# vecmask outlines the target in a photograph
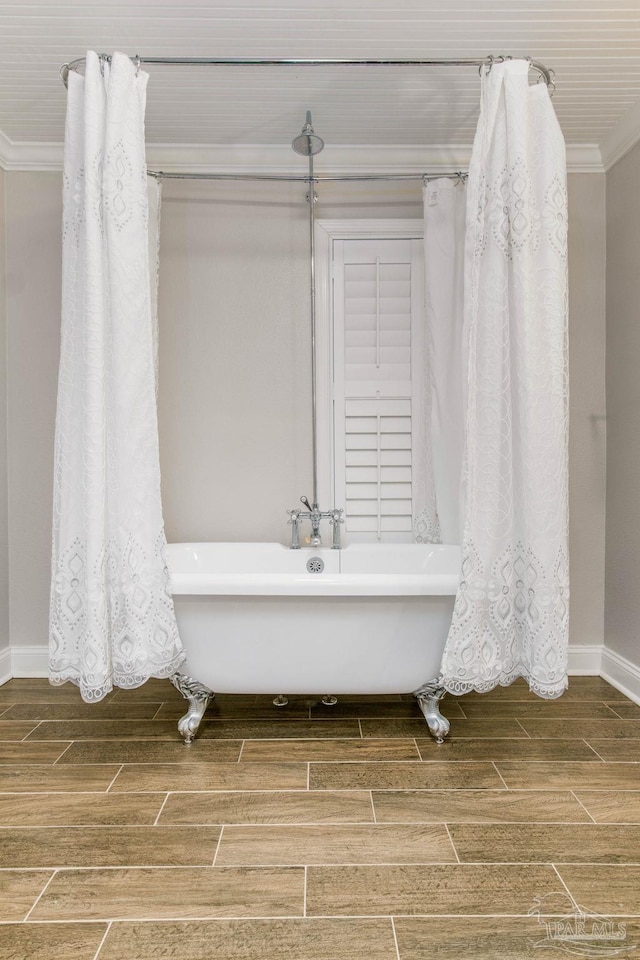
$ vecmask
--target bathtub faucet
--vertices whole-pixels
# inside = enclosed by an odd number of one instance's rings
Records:
[[[309,540],[310,546],[319,546],[321,543],[320,524],[323,519],[328,519],[333,527],[332,544],[332,549],[340,549],[340,524],[344,522],[342,518],[343,509],[334,509],[327,511],[321,511],[317,503],[311,505],[306,497],[301,497],[301,502],[307,507],[306,511],[299,508],[287,511],[290,518],[288,522],[292,525],[291,549],[300,549],[299,534],[299,526],[302,519],[311,521],[311,535]]]

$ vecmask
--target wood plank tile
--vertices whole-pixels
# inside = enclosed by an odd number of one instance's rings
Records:
[[[199,764],[131,764],[124,766],[113,784],[111,792],[131,791],[135,792],[160,791],[269,790],[307,789],[307,765],[299,763],[266,764],[254,763],[203,763]]]
[[[164,720],[55,720],[51,721],[41,721],[28,739],[45,741],[50,740],[118,740],[123,739],[146,740],[160,739],[181,742],[176,723]]]
[[[582,699],[589,699],[593,697],[604,700],[609,699],[621,699],[619,691],[606,680],[598,676],[569,676],[568,681],[568,689],[563,695],[565,698],[571,691],[576,696]]]
[[[217,697],[207,706],[206,719],[211,720],[230,720],[237,719],[246,720],[264,719],[279,722],[294,719],[308,720],[310,707],[307,701],[299,700],[292,700],[284,707],[278,707],[273,704],[273,698],[253,698],[257,702],[249,703],[243,698],[228,698],[224,700]],[[179,719],[186,711],[186,701],[172,701],[161,704],[157,719]]]
[[[624,739],[620,740],[610,739],[599,739],[590,737],[586,742],[597,752],[600,757],[606,761],[617,761],[640,762],[640,739]]]
[[[219,827],[171,827],[119,826],[103,826],[0,828],[0,866],[50,867],[165,866],[210,865],[213,861],[220,833]]]
[[[620,693],[610,684],[602,678],[597,676],[570,676],[568,688],[562,695],[562,699],[596,700],[600,701],[620,699]],[[463,709],[465,703],[472,702],[494,700],[538,700],[539,696],[530,690],[524,679],[520,678],[512,684],[505,687],[499,686],[488,692],[481,694],[474,692],[461,696],[459,700]]]
[[[470,720],[457,718],[452,718],[449,739],[470,738],[524,738],[528,736],[515,718]],[[425,719],[371,720],[366,719],[361,721],[363,737],[415,737],[424,738],[429,735]],[[443,716],[448,717],[445,703],[442,708]],[[566,734],[565,739],[574,735]]]
[[[524,916],[516,918],[465,918],[463,922],[456,918],[397,918],[395,926],[401,960],[424,960],[428,957],[434,960],[495,960],[501,958],[512,960],[558,960],[570,945],[565,941],[548,936],[543,916]],[[625,942],[633,949],[640,941],[640,925],[631,921],[626,923]],[[622,947],[620,942],[608,942],[604,939],[590,943],[592,947]],[[563,914],[571,916],[575,908],[567,896]],[[616,955],[631,958],[635,954],[625,952]]]
[[[511,718],[536,718],[553,720],[561,718],[615,719],[616,715],[612,709],[604,703],[578,700],[542,700],[538,699],[531,701],[506,700],[500,701],[481,700],[465,704],[464,713],[470,719]]]
[[[635,826],[612,824],[486,824],[467,824],[451,824],[450,830],[454,845],[462,862],[483,863],[515,862],[520,863],[546,862],[565,863],[569,862],[612,863],[640,863],[640,831]]]
[[[307,916],[449,914],[480,915],[519,915],[527,912],[537,897],[563,890],[553,867],[545,865],[436,865],[427,870],[422,866],[351,866],[309,867],[307,871]]]
[[[277,719],[247,720],[206,720],[201,724],[199,735],[202,739],[214,738],[241,739],[290,739],[359,738],[360,728],[357,720],[334,720],[327,724],[309,720],[294,720],[281,717]]]
[[[638,791],[586,791],[580,790],[575,792],[576,797],[586,808],[592,817],[598,822],[621,823],[631,823],[640,824],[640,783]]]
[[[311,763],[309,784],[311,789],[425,789],[504,788],[503,784],[494,767],[488,763],[422,763],[404,762],[346,763]]]
[[[180,739],[173,742],[163,741],[137,741],[132,740],[114,741],[94,741],[74,742],[61,759],[60,764],[113,763],[157,763],[188,764],[222,762],[237,762],[242,745],[240,740],[203,741],[197,739],[190,746],[186,746]]]
[[[13,720],[3,720],[0,720],[0,741],[21,741],[37,727],[38,721],[28,721],[24,722]]]
[[[635,790],[640,789],[640,764],[624,763],[559,762],[521,762],[497,761],[496,766],[510,789],[587,789],[604,789]]]
[[[341,695],[340,700],[347,700],[350,702],[355,702],[363,700],[370,702],[393,702],[397,701],[414,702],[415,699],[413,693],[385,694],[353,694]],[[319,702],[320,698],[316,697],[314,701]]]
[[[319,826],[225,826],[216,858],[216,866],[233,866],[329,864],[357,864],[458,862],[444,824],[407,824],[325,825]]]
[[[291,920],[239,920],[195,921],[189,923],[147,922],[143,924],[118,922],[112,926],[100,953],[100,960],[154,960],[169,956],[173,960],[212,960],[212,944],[215,949],[215,960],[263,960],[269,956],[276,956],[281,960],[390,960],[398,960],[391,920],[369,920],[356,918],[327,920],[306,918]]]
[[[618,865],[600,865],[596,871],[591,865],[571,865],[567,864],[558,866],[558,871],[574,899],[586,910],[608,916],[640,916],[640,866]]]
[[[326,740],[306,740],[296,741],[268,740],[246,741],[242,754],[242,761],[341,761],[420,760],[420,755],[413,739],[391,739],[387,740],[359,739],[330,739]]]
[[[42,792],[48,793],[105,791],[108,787],[120,768],[115,764],[108,765],[104,764],[87,765],[76,767],[67,766],[35,765],[30,766],[12,765],[0,766],[0,793],[8,793],[25,792],[29,793]]]
[[[527,733],[532,737],[571,739],[576,738],[582,738],[590,742],[592,738],[614,739],[631,738],[640,739],[640,720],[595,719],[591,720],[563,719],[546,720],[522,718],[521,722]]]
[[[588,815],[570,792],[470,790],[376,791],[372,793],[377,822],[510,822],[527,823],[532,821],[547,822],[590,822]]]
[[[307,823],[358,823],[374,821],[369,791],[297,791],[291,792],[267,791],[269,792],[175,793],[170,794],[160,816],[159,823],[196,824]]]
[[[69,960],[93,960],[107,929],[107,923],[92,923],[38,924],[29,923],[25,924],[0,924],[0,955],[7,960]]]
[[[38,764],[53,763],[69,748],[69,742],[60,741],[42,742],[16,742],[12,743],[4,742],[0,743],[0,764]]]
[[[162,869],[68,870],[57,874],[31,914],[32,920],[56,920],[133,919],[303,916],[304,869],[296,867],[280,868],[168,868]]]
[[[168,679],[150,678],[141,686],[129,689],[115,688],[110,696],[115,702],[122,703],[128,701],[151,701],[159,703],[166,701],[177,700],[187,704],[183,697]]]
[[[443,744],[436,744],[433,738],[416,740],[422,760],[454,761],[459,760],[573,760],[598,761],[602,758],[582,740],[557,740],[505,739],[460,739],[448,740]]]
[[[8,719],[25,721],[46,720],[80,720],[127,719],[131,720],[142,719],[152,719],[161,705],[148,702],[133,702],[119,703],[107,700],[94,703],[20,703],[12,705],[2,719]]]
[[[357,718],[388,719],[405,718],[421,720],[424,724],[424,719],[416,700],[383,702],[363,699],[357,701],[339,698],[338,703],[333,706],[325,706],[321,703],[316,704],[311,710],[311,719]],[[458,702],[452,699],[447,699],[446,704],[449,717],[461,717],[465,716]]]
[[[36,826],[125,825],[153,825],[166,797],[164,793],[153,794],[149,793],[120,795],[87,793],[63,794],[40,793],[36,794],[0,795],[0,826],[14,826],[31,827]]]
[[[14,921],[23,920],[52,876],[53,871],[0,870],[0,918],[4,921]]]
[[[620,702],[607,702],[607,706],[615,712],[617,716],[623,719],[640,719],[640,705],[628,700]]]
[[[71,681],[59,686],[50,684],[46,678],[19,678],[8,681],[0,687],[0,704],[23,703],[32,702],[36,703],[43,702],[52,702],[83,703],[79,690]],[[114,692],[109,692],[102,702],[113,698]],[[610,699],[616,699],[615,694]]]

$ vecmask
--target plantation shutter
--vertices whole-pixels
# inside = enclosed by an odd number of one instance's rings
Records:
[[[422,241],[407,239],[337,240],[334,245],[334,422],[336,474],[336,502],[345,509],[346,532],[352,541],[410,541],[412,537],[414,452],[424,410],[423,333]]]

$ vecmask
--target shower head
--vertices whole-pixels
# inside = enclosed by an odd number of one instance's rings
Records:
[[[311,156],[321,152],[324,147],[324,141],[318,136],[314,134],[311,117],[311,113],[307,110],[305,124],[300,135],[294,138],[292,142],[292,149],[298,154],[304,156]]]

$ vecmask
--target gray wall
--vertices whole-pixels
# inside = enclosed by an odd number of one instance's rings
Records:
[[[160,423],[165,519],[169,539],[287,539],[285,510],[310,488],[307,212],[300,186],[254,187],[173,182],[165,185],[162,219],[160,305]],[[17,646],[47,643],[52,459],[60,309],[60,176],[55,174],[7,173],[9,371],[10,546],[12,643]],[[602,644],[604,589],[604,258],[604,174],[570,176],[571,450],[572,643]],[[323,187],[318,216],[329,218],[420,216],[420,197],[413,187],[375,188],[380,203],[372,204],[372,187]]]
[[[569,480],[571,590],[570,627],[571,642],[575,644],[602,644],[604,625],[604,569],[606,458],[605,383],[605,175],[575,174],[569,177],[569,323],[570,401]]]
[[[61,279],[61,176],[54,173],[24,173],[8,172],[6,176],[8,375],[8,452],[10,591],[11,646],[46,644],[48,633],[54,422],[59,350]]]
[[[640,561],[640,455],[640,193],[638,186],[640,175],[640,145],[637,145],[607,173],[607,336],[606,353],[607,383],[607,499],[606,578],[605,634],[607,646],[640,667],[640,578],[637,567]]]
[[[159,413],[162,481],[166,531],[169,540],[280,540],[286,535],[286,507],[293,507],[302,493],[310,494],[310,368],[308,274],[308,224],[303,192],[289,185],[179,183],[163,186],[159,287],[160,369]]]
[[[0,169],[0,656],[9,649],[9,570],[7,472],[7,390],[6,377],[7,373],[6,344],[7,331],[6,326],[6,250],[5,239],[6,235],[5,212],[5,172]],[[0,664],[0,679],[5,673],[5,669]]]

